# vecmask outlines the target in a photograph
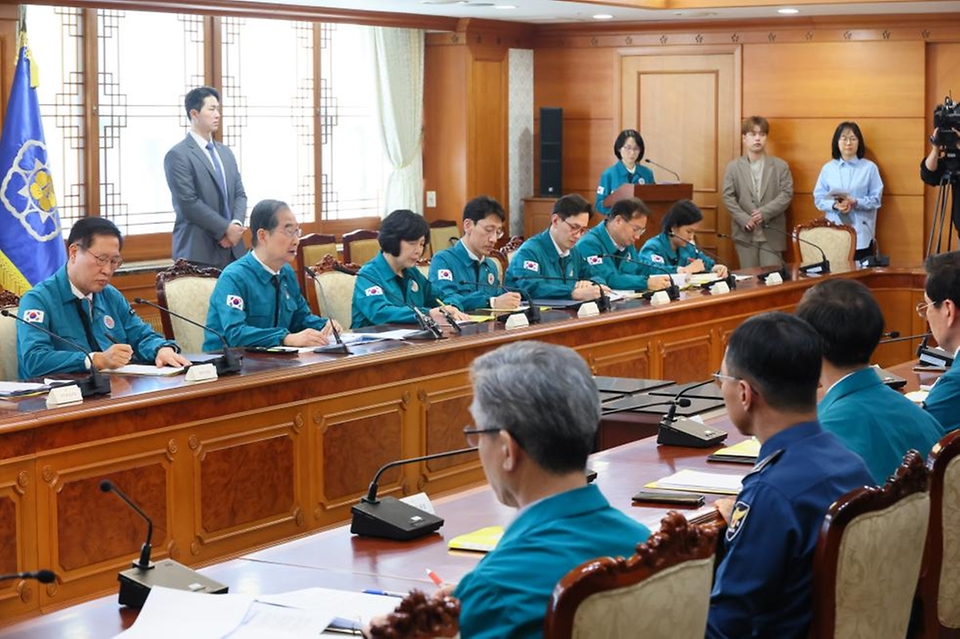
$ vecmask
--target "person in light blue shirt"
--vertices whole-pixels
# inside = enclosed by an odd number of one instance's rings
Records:
[[[640,261],[635,244],[645,231],[650,211],[639,198],[626,198],[615,203],[607,219],[602,223],[592,228],[577,244],[576,251],[586,260],[594,280],[601,281],[614,290],[642,291],[647,289],[660,290],[670,285],[670,276],[661,269]]]
[[[690,200],[681,200],[673,204],[661,220],[661,233],[653,237],[645,243],[640,252],[640,260],[665,270],[669,273],[694,274],[710,271],[721,277],[726,277],[728,271],[725,265],[716,263],[713,259],[700,251],[695,245],[695,236],[703,220],[703,215],[699,208]]]
[[[429,281],[416,266],[423,253],[429,233],[429,226],[422,216],[408,210],[402,209],[391,212],[381,223],[378,240],[382,251],[375,258],[363,266],[358,273],[352,300],[352,329],[389,323],[408,324],[418,324],[414,306],[440,323],[446,321],[437,295]],[[445,310],[458,322],[470,318],[454,306],[445,306]]]
[[[960,250],[928,256],[925,263],[926,275],[924,302],[918,305],[917,311],[928,323],[933,336],[941,348],[954,354],[955,362],[935,383],[923,404],[924,409],[937,419],[945,434],[960,428],[960,364],[956,364],[956,358],[960,353]]]
[[[877,212],[881,205],[883,185],[876,163],[864,158],[866,146],[859,126],[854,122],[843,122],[836,128],[832,142],[832,160],[823,166],[813,192],[816,207],[823,212],[829,221],[854,227],[857,239],[854,259],[858,261],[876,253],[876,230]]]
[[[810,324],[821,335],[823,354],[821,385],[827,391],[818,405],[818,417],[824,430],[833,433],[851,450],[863,459],[877,484],[881,485],[895,472],[907,451],[914,448],[925,457],[941,437],[942,431],[936,419],[898,392],[885,385],[869,361],[882,335],[885,321],[879,305],[868,288],[858,281],[846,279],[833,279],[822,282],[807,290],[796,310],[796,315]]]
[[[604,206],[603,202],[611,193],[624,184],[655,184],[654,175],[650,169],[639,164],[643,157],[645,152],[644,142],[639,132],[632,129],[621,131],[614,143],[614,152],[619,162],[607,168],[602,174],[596,194],[595,208],[598,213],[609,214],[610,208]]]

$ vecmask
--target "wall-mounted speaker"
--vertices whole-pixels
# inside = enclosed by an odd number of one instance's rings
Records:
[[[558,197],[562,196],[562,143],[563,109],[556,107],[540,107],[540,197]]]

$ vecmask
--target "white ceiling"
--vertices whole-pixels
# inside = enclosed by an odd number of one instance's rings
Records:
[[[786,21],[797,17],[878,14],[911,14],[960,12],[960,1],[895,2],[843,3],[816,5],[792,5],[788,2],[775,6],[751,6],[732,8],[705,8],[681,11],[670,9],[657,10],[628,8],[620,6],[552,0],[278,0],[283,4],[366,11],[390,12],[460,18],[480,18],[542,24],[585,22],[599,23],[603,22],[592,17],[598,14],[607,14],[613,17],[605,22],[633,22],[778,18]],[[777,8],[796,7],[800,12],[794,16],[777,14]],[[511,9],[496,7],[505,5],[516,7]],[[753,4],[748,0],[743,0],[745,5]]]

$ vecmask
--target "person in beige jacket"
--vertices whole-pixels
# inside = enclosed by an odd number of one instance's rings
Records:
[[[782,252],[786,249],[787,235],[785,214],[791,203],[794,191],[792,175],[786,161],[766,154],[765,149],[769,128],[768,120],[759,116],[751,116],[743,121],[741,129],[744,154],[729,163],[725,170],[723,185],[723,202],[732,217],[731,234],[735,242],[741,268],[764,266],[781,266]]]

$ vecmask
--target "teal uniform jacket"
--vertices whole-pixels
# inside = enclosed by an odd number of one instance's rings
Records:
[[[575,245],[567,257],[561,257],[549,233],[549,228],[524,242],[511,261],[506,272],[506,283],[508,287],[520,288],[533,299],[571,299],[572,293],[578,281],[591,279],[587,263],[582,258]],[[559,278],[561,281],[540,278]]]
[[[923,404],[926,411],[936,418],[940,425],[944,434],[960,428],[960,364],[955,363],[935,383]]]
[[[179,352],[179,348],[174,341],[164,339],[136,314],[118,289],[109,284],[102,291],[93,295],[93,314],[91,326],[95,344],[89,342],[65,266],[62,266],[55,274],[26,293],[20,301],[19,316],[27,322],[35,323],[94,352],[104,352],[115,342],[130,345],[134,350],[134,361],[153,364],[159,349],[168,345]],[[87,371],[86,355],[40,331],[18,323],[17,329],[18,349],[18,369],[21,379],[39,377],[55,373],[74,373]]]
[[[641,262],[637,249],[631,244],[623,249],[618,249],[607,229],[606,223],[602,223],[589,231],[576,245],[576,250],[586,261],[593,279],[615,290],[631,290],[638,291],[648,289],[648,276],[669,273],[667,269],[662,270]]]
[[[596,195],[595,206],[596,211],[603,214],[609,214],[610,208],[602,206],[602,201],[608,197],[611,193],[624,184],[655,184],[654,176],[651,170],[644,166],[637,164],[633,173],[629,172],[621,160],[609,167],[602,173]]]
[[[852,451],[863,458],[876,484],[882,485],[896,470],[908,450],[915,449],[925,458],[942,435],[939,423],[903,395],[885,385],[872,367],[867,367],[849,375],[832,386],[818,405],[818,417],[824,430],[833,433]]]
[[[465,639],[520,639],[542,637],[545,614],[553,589],[565,574],[585,561],[604,556],[631,556],[638,543],[646,542],[651,531],[610,506],[596,486],[589,485],[545,498],[523,510],[506,529],[496,548],[485,556],[473,571],[462,578],[453,594],[461,601],[460,632]]]
[[[430,267],[429,280],[440,299],[446,304],[455,306],[465,312],[489,307],[491,297],[495,297],[507,292],[500,285],[497,267],[492,258],[485,257],[479,262],[471,258],[461,239],[455,246],[439,252],[432,258]]]
[[[817,421],[796,424],[774,435],[762,444],[756,465],[744,478],[719,553],[723,557],[716,569],[708,618],[707,639],[752,638],[807,639],[812,616],[812,573],[814,553],[825,514],[834,500],[854,489],[875,484],[861,459],[842,444],[833,434],[824,432]]]
[[[256,258],[251,250],[238,260],[225,267],[211,295],[206,324],[224,335],[230,347],[269,347],[281,345],[286,335],[310,328],[321,330],[328,320],[312,314],[302,293],[293,268],[285,263],[279,273],[279,313],[277,313],[277,290],[272,275]],[[223,349],[220,338],[210,331],[205,331],[203,351],[214,351]]]
[[[641,261],[664,267],[671,273],[676,273],[678,268],[686,266],[693,260],[702,259],[705,269],[709,272],[715,264],[715,260],[700,252],[691,244],[682,244],[678,250],[674,251],[671,245],[669,236],[664,233],[660,233],[649,240],[644,244],[640,252]]]
[[[404,269],[401,277],[395,275],[381,252],[373,259],[360,269],[352,299],[352,329],[369,326],[393,323],[400,324],[418,324],[417,319],[413,311],[404,304],[415,306],[424,313],[437,306],[437,295],[429,281],[416,267]]]

